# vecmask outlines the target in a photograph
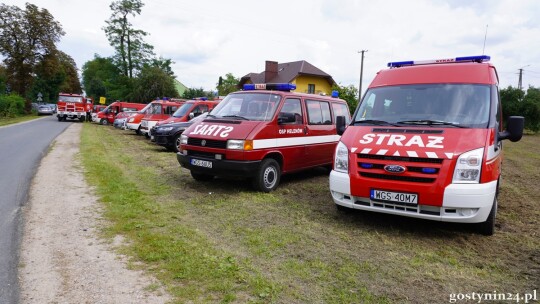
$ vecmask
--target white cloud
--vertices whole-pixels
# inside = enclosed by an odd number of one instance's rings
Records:
[[[175,61],[173,68],[179,80],[191,87],[202,87],[208,90],[214,89],[218,78],[228,73],[240,77],[250,72],[263,72],[265,59],[281,62],[306,60],[329,74],[341,85],[358,85],[360,64],[359,50],[365,49],[364,76],[363,86],[365,90],[377,71],[385,68],[388,61],[440,58],[482,54],[485,32],[488,24],[485,53],[492,56],[492,61],[499,71],[501,86],[517,85],[517,70],[525,65],[524,84],[540,87],[540,21],[540,5],[537,0],[510,1],[418,0],[404,1],[310,0],[259,2],[239,0],[223,1],[151,0],[146,2],[141,15],[131,20],[134,26],[150,33],[146,40],[153,45],[157,54]],[[113,52],[102,29],[111,14],[109,6],[112,1],[98,0],[93,1],[35,0],[34,4],[41,8],[47,8],[62,25],[66,33],[59,47],[75,59],[79,68],[96,53],[109,57]],[[23,7],[26,0],[9,0],[5,3]]]

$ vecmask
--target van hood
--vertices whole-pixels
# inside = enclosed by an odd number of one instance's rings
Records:
[[[363,126],[361,127],[349,126],[340,140],[350,148],[352,153],[357,153],[377,155],[398,156],[426,158],[435,158],[452,159],[465,152],[485,146],[488,129],[437,128],[425,127],[412,128],[410,127],[403,128],[371,127]]]
[[[266,123],[267,122],[255,121],[234,120],[216,119],[206,119],[202,121],[194,124],[187,129],[184,134],[190,137],[192,137],[219,140],[236,139],[240,139],[240,140],[248,138],[251,133],[262,123]]]

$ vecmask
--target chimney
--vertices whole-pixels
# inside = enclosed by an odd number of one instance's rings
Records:
[[[277,76],[278,72],[278,62],[274,61],[266,61],[266,65],[264,75],[264,82],[267,83],[268,83]]]

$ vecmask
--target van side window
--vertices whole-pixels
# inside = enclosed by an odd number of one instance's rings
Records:
[[[308,119],[309,124],[320,125],[332,125],[332,119],[331,115],[330,106],[328,102],[319,101],[311,100],[306,100],[308,115],[309,121]]]
[[[341,103],[332,103],[332,108],[334,115],[334,121],[335,121],[337,116],[344,116],[345,118],[346,124],[349,124],[351,119],[350,118],[350,114],[348,109],[346,105]]]
[[[278,117],[281,116],[294,115],[296,121],[292,122],[286,124],[302,124],[303,120],[301,104],[299,99],[286,99]]]

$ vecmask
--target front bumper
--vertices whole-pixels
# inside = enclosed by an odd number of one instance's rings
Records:
[[[181,152],[177,152],[177,160],[181,166],[193,172],[216,176],[245,177],[247,178],[255,176],[259,167],[260,167],[261,160],[253,161],[245,161],[221,160],[198,157],[192,157],[188,155],[185,155]],[[202,167],[193,165],[191,161],[193,159],[212,162],[212,168]]]
[[[332,170],[329,179],[331,195],[335,203],[348,208],[379,212],[438,221],[468,223],[474,223],[485,222],[491,210],[496,195],[497,181],[481,184],[451,184],[446,187],[444,193],[442,207],[422,205],[412,206],[405,206],[389,203],[374,201],[367,197],[356,197],[351,195],[350,184],[350,178],[348,174],[339,172]]]

